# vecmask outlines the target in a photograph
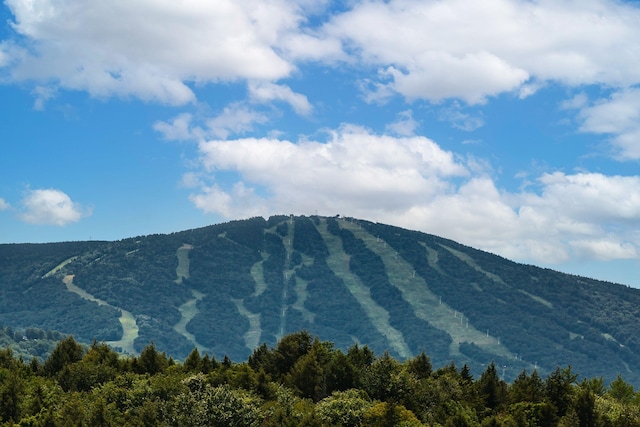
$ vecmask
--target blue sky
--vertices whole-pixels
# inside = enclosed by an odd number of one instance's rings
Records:
[[[637,1],[407,0],[330,2],[305,0],[181,1],[148,0],[91,2],[4,0],[0,12],[0,243],[42,242],[99,239],[112,240],[141,235],[172,232],[235,219],[276,214],[343,214],[433,233],[519,261],[640,287],[640,23],[640,5]]]

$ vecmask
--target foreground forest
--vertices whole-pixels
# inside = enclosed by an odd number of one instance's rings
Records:
[[[122,357],[105,344],[96,342],[87,349],[68,336],[59,342],[46,360],[33,359],[28,363],[14,356],[10,348],[0,349],[0,426],[215,426],[219,427],[284,426],[339,426],[343,427],[372,426],[640,426],[640,395],[620,377],[606,386],[602,378],[581,378],[569,367],[558,367],[544,378],[536,372],[522,371],[512,383],[501,380],[501,368],[492,361],[476,379],[470,374],[468,366],[459,367],[452,363],[435,369],[426,353],[399,362],[387,353],[377,355],[366,346],[354,345],[345,352],[303,331],[285,336],[273,347],[261,345],[242,363],[234,363],[226,357],[220,360],[194,349],[183,363],[176,362],[150,343],[138,356]]]
[[[479,376],[493,360],[508,381],[513,381],[523,369],[546,377],[558,366],[571,366],[586,377],[603,377],[608,384],[620,374],[637,388],[640,384],[640,290],[518,263],[436,236],[354,218],[285,215],[236,221],[169,234],[134,237],[114,242],[101,241],[0,245],[0,324],[23,334],[28,339],[20,344],[25,358],[46,356],[50,349],[32,332],[36,329],[60,332],[86,344],[103,341],[122,354],[136,356],[153,340],[157,349],[183,362],[193,348],[221,359],[226,355],[234,362],[246,360],[261,343],[273,346],[286,335],[302,330],[330,341],[344,352],[356,343],[401,361],[426,352],[437,367],[453,361],[459,366],[467,365],[474,376]]]

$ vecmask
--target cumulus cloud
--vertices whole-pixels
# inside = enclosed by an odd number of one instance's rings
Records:
[[[387,71],[393,78],[393,89],[410,99],[417,98],[429,99],[436,102],[449,98],[459,98],[470,104],[484,103],[487,97],[516,89],[529,78],[529,74],[524,70],[511,66],[503,60],[492,54],[486,52],[468,53],[461,57],[457,57],[448,52],[427,52],[418,57],[415,63],[404,71],[393,66],[389,67]]]
[[[370,85],[378,96],[391,90],[411,99],[423,98],[433,101],[454,97],[473,104],[486,102],[488,97],[512,91],[526,98],[549,80],[572,86],[600,83],[612,87],[628,87],[640,82],[640,10],[631,3],[608,0],[596,0],[580,3],[551,1],[493,0],[478,2],[463,0],[434,1],[404,0],[351,2],[351,9],[330,11],[327,1],[312,7],[303,2],[249,0],[237,3],[230,0],[170,2],[148,0],[136,2],[56,2],[52,0],[33,2],[6,0],[15,18],[13,28],[24,40],[3,41],[0,50],[0,66],[9,66],[13,79],[53,82],[62,87],[87,91],[96,96],[129,96],[181,105],[196,100],[190,83],[198,84],[242,79],[272,83],[287,77],[302,64],[312,60],[332,66],[339,63],[357,68],[372,66],[383,70],[379,80]],[[289,102],[301,115],[308,111],[302,95],[292,92],[284,85],[254,89],[268,92],[265,96]]]
[[[34,110],[41,111],[45,109],[45,103],[56,95],[56,90],[53,88],[42,86],[37,86],[31,91],[35,98],[34,104],[33,106]]]
[[[156,121],[153,125],[153,129],[161,134],[164,139],[170,140],[187,141],[185,140],[197,139],[205,133],[199,128],[193,129],[192,124],[193,116],[188,113],[184,113],[178,115],[168,122],[162,121]]]
[[[3,198],[0,198],[0,211],[7,210],[11,207],[9,203],[4,200]]]
[[[296,33],[292,33],[284,38],[281,46],[287,53],[290,58],[299,62],[315,61],[327,63],[333,65],[340,63],[350,62],[348,55],[343,51],[341,41],[336,38],[327,38],[320,34]]]
[[[464,0],[434,1],[408,0],[392,0],[387,2],[358,2],[351,10],[336,16],[324,27],[327,37],[342,40],[346,53],[362,62],[385,68],[392,81],[384,84],[409,99],[421,98],[436,101],[447,98],[458,98],[472,104],[485,102],[487,98],[505,92],[518,91],[521,97],[529,96],[548,80],[568,85],[601,84],[623,87],[640,82],[640,9],[629,3],[606,0],[598,0],[580,3],[551,1],[493,0],[478,2]]]
[[[251,109],[241,103],[235,103],[224,108],[220,114],[212,118],[207,120],[206,124],[208,128],[209,133],[218,138],[226,138],[231,134],[242,134],[250,131],[254,129],[254,125],[259,124],[263,124],[268,121],[268,117],[263,113]]]
[[[626,160],[635,160],[640,159],[640,88],[630,88],[616,91],[608,98],[600,100],[589,105],[583,95],[573,99],[574,104],[567,104],[580,109],[579,116],[581,122],[580,130],[586,132],[609,135],[617,157]]]
[[[581,92],[576,95],[564,101],[560,104],[560,108],[568,110],[577,109],[581,109],[587,106],[589,101],[588,96],[583,92]]]
[[[72,201],[70,197],[62,191],[55,189],[37,189],[35,190],[29,190],[21,202],[22,206],[22,210],[20,217],[24,222],[40,225],[50,225],[63,226],[77,221],[86,216],[90,215],[90,212],[78,204]]]
[[[398,217],[386,216],[384,220],[438,234],[514,259],[548,263],[559,263],[574,259],[591,259],[606,260],[623,258],[628,259],[640,257],[640,234],[637,230],[640,223],[640,176],[608,176],[596,173],[579,173],[570,175],[558,172],[551,174],[543,174],[536,180],[535,191],[511,193],[498,189],[495,182],[487,176],[475,176],[457,186],[455,191],[440,195],[428,203],[417,204]]]
[[[201,165],[209,172],[231,170],[241,174],[247,187],[261,186],[268,190],[268,207],[284,211],[308,212],[316,210],[332,210],[336,207],[376,211],[401,211],[411,204],[413,199],[425,199],[445,190],[449,185],[442,177],[464,176],[468,173],[464,166],[458,163],[451,153],[443,150],[431,141],[423,137],[396,138],[374,135],[359,127],[347,126],[331,134],[328,142],[302,141],[297,143],[275,139],[242,139],[230,141],[216,140],[200,143]],[[207,210],[215,211],[217,206],[213,203]]]
[[[254,126],[268,122],[269,118],[265,113],[255,110],[243,103],[238,102],[230,104],[216,115],[208,118],[200,118],[196,119],[191,113],[184,113],[180,114],[167,121],[156,121],[153,125],[153,129],[161,134],[163,138],[169,140],[184,141],[195,140],[197,141],[212,137],[225,139],[231,135],[241,135],[254,130]]]
[[[472,114],[463,112],[461,105],[457,102],[455,102],[450,106],[441,108],[438,114],[439,120],[449,122],[455,128],[465,131],[470,132],[484,126],[484,120],[480,114]]]
[[[577,220],[584,222],[617,221],[637,221],[640,217],[640,176],[608,176],[597,173],[580,173],[569,175],[559,172],[551,174],[545,174],[538,178],[544,190],[540,199],[535,200],[544,200],[544,205]],[[529,204],[536,205],[535,201],[529,200]]]
[[[129,2],[59,2],[48,0],[27,3],[17,0],[6,0],[15,18],[14,30],[28,41],[22,48],[3,49],[2,63],[14,62],[10,73],[15,80],[52,81],[64,88],[87,91],[95,96],[130,96],[172,104],[182,104],[194,101],[195,96],[188,84],[247,79],[276,80],[287,76],[296,67],[275,51],[280,39],[290,32],[296,32],[301,21],[303,9],[290,2],[276,0],[271,2],[222,0],[214,2],[191,0],[184,2],[151,1]]]
[[[286,102],[299,114],[305,116],[310,114],[313,109],[306,96],[295,92],[285,85],[279,85],[268,82],[249,82],[249,93],[251,98],[256,102],[266,103],[275,100]]]
[[[386,127],[387,130],[397,135],[402,136],[412,136],[417,128],[419,127],[419,122],[413,118],[413,114],[411,110],[407,110],[399,113],[396,121],[389,124]]]
[[[444,236],[514,259],[557,264],[572,259],[593,259],[640,258],[640,176],[611,176],[595,173],[556,173],[540,175],[528,191],[508,192],[499,188],[491,177],[475,166],[473,159],[462,159],[426,138],[378,135],[359,127],[346,125],[332,132],[328,141],[291,141],[267,138],[204,141],[199,144],[201,173],[197,182],[190,173],[190,182],[196,187],[190,199],[201,210],[231,218],[287,212],[299,213],[344,214],[395,224]],[[220,183],[209,185],[202,176],[215,180],[216,173],[233,171],[239,178],[227,187]]]
[[[226,192],[216,185],[206,186],[202,187],[200,193],[195,193],[190,196],[190,199],[195,206],[207,213],[214,213],[219,214],[227,218],[242,217],[252,217],[261,215],[267,209],[266,202],[263,198],[257,195],[254,189],[246,186],[242,182],[238,182],[233,185],[231,190]]]
[[[263,81],[259,82],[251,81],[248,86],[251,103],[234,102],[226,106],[217,114],[207,118],[197,117],[190,113],[181,113],[167,121],[158,120],[153,125],[153,129],[161,134],[164,139],[181,141],[196,140],[196,141],[208,138],[221,138],[225,139],[233,135],[242,135],[254,130],[255,125],[263,125],[271,120],[267,113],[258,110],[261,104],[267,104],[273,101],[281,101],[290,105],[297,114],[307,116],[312,112],[313,107],[305,96],[293,91],[287,86]]]

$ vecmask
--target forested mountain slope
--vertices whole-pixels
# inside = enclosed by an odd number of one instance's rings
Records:
[[[104,341],[122,352],[137,353],[153,340],[156,347],[181,360],[194,348],[217,357],[229,356],[233,360],[245,360],[262,342],[272,346],[284,335],[305,329],[345,350],[355,343],[368,346],[378,354],[387,351],[394,357],[405,358],[426,352],[438,366],[453,361],[460,366],[466,363],[478,374],[493,360],[507,379],[512,379],[525,368],[547,374],[559,366],[571,365],[585,377],[602,377],[610,381],[620,374],[629,381],[640,385],[640,290],[520,264],[431,235],[350,218],[301,217],[280,216],[237,221],[166,235],[142,236],[115,242],[76,242],[35,245],[0,245],[0,323],[18,330],[34,327],[71,334],[83,342]]]

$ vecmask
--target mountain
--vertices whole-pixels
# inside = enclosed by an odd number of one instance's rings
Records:
[[[236,221],[165,235],[141,236],[113,242],[100,241],[0,245],[0,324],[17,331],[35,328],[60,331],[84,342],[104,341],[123,353],[136,353],[153,341],[156,347],[181,360],[195,347],[213,356],[244,360],[263,343],[272,346],[287,333],[305,330],[345,350],[355,344],[368,346],[378,354],[388,351],[393,357],[404,358],[426,352],[435,365],[466,364],[478,374],[493,360],[507,380],[515,378],[523,369],[536,370],[542,375],[569,364],[582,377],[601,377],[610,382],[620,373],[627,381],[640,386],[640,290],[518,263],[429,234],[351,218],[277,216]]]

